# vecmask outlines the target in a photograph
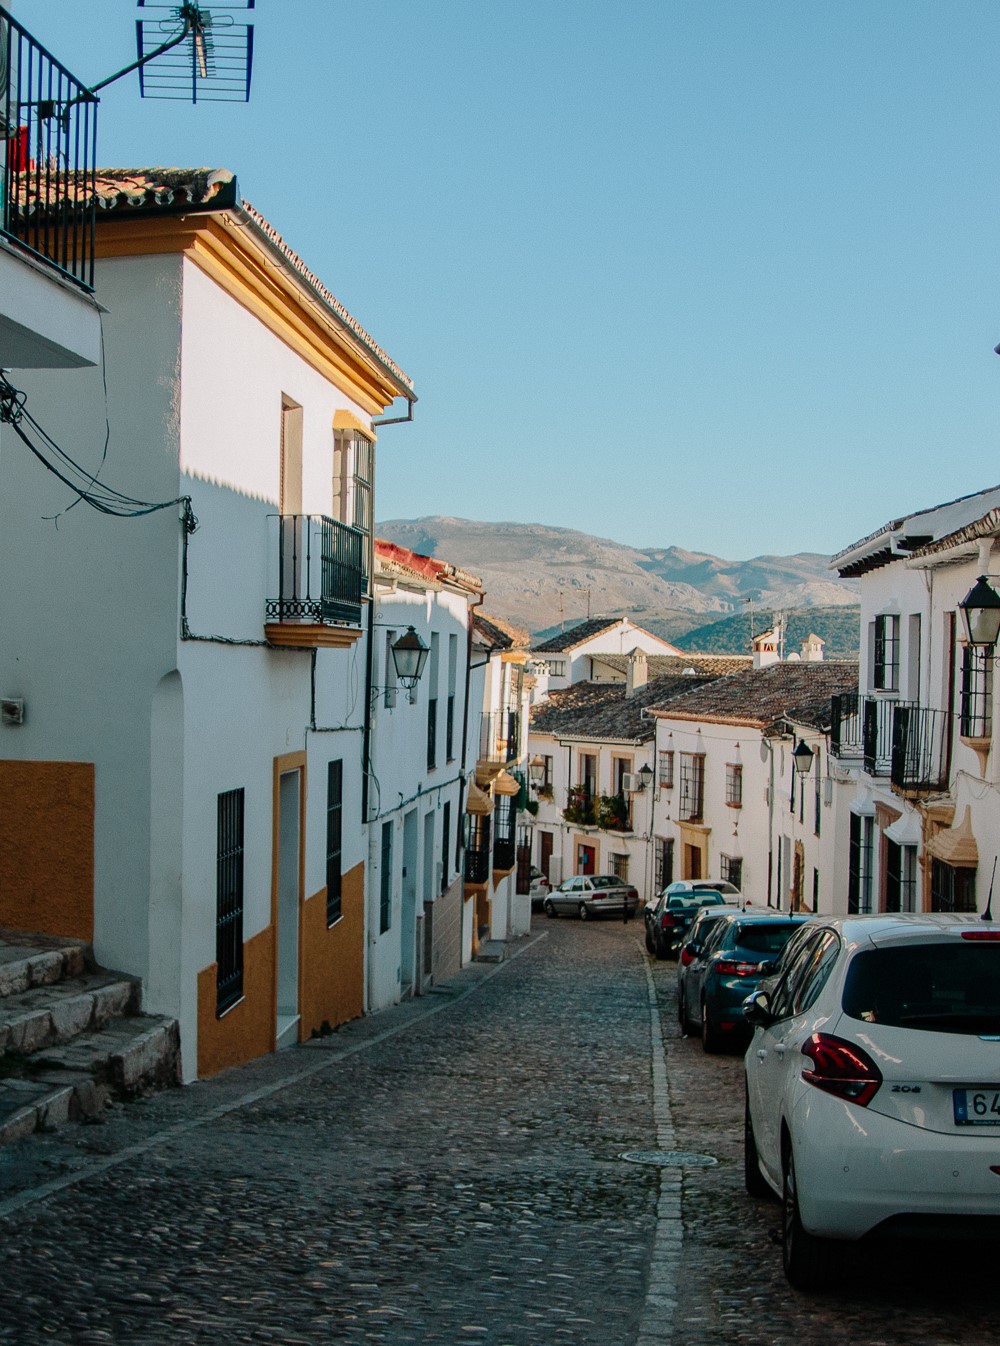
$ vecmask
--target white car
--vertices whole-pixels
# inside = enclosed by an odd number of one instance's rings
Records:
[[[802,1289],[820,1288],[837,1273],[844,1242],[878,1234],[1000,1237],[1000,927],[973,915],[907,914],[814,919],[791,937],[773,975],[745,1002],[744,1013],[756,1031],[746,1055],[745,1179],[751,1196],[780,1195],[783,1205],[783,1262],[789,1282]]]

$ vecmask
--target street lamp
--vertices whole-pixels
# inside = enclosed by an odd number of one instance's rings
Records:
[[[429,648],[416,632],[411,624],[405,633],[396,640],[390,647],[393,662],[398,682],[406,689],[412,689],[421,677],[429,652]]]
[[[808,775],[814,758],[814,752],[802,738],[792,752],[792,759],[795,770],[802,776]]]
[[[536,755],[528,761],[528,772],[530,781],[536,790],[544,783],[545,775],[545,762],[541,755]]]
[[[1000,631],[1000,596],[989,583],[986,575],[981,575],[973,587],[958,606],[958,610],[966,642],[972,645],[991,647],[996,645]]]
[[[649,785],[653,778],[654,773],[648,763],[644,763],[642,767],[639,769],[638,776],[641,783],[641,789],[646,789]]]

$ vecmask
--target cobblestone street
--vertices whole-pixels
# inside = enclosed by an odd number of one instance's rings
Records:
[[[974,1287],[982,1256],[972,1249],[950,1263],[940,1250],[861,1260],[837,1298],[804,1298],[789,1291],[780,1270],[777,1207],[745,1198],[740,1163],[742,1100],[738,1057],[709,1058],[676,1031],[673,965],[648,962],[640,924],[535,920],[533,931],[501,965],[476,964],[430,995],[225,1076],[118,1109],[101,1125],[66,1129],[10,1148],[0,1159],[0,1341],[81,1343],[445,1343],[707,1346],[717,1343],[984,1343],[994,1341],[994,1286]],[[712,1154],[718,1167],[667,1170],[621,1161],[622,1151],[662,1147],[672,1133],[677,1148]],[[654,986],[667,1050],[667,1076],[656,1069]]]

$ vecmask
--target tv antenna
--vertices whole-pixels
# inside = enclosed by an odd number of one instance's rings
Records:
[[[209,101],[249,101],[253,51],[253,24],[237,22],[230,11],[252,11],[257,0],[224,0],[210,9],[190,0],[173,4],[154,3],[150,0],[137,0],[140,11],[163,11],[159,17],[140,18],[136,22],[137,60],[90,88],[90,96],[135,70],[139,73],[140,93],[142,98],[183,99],[195,103]]]

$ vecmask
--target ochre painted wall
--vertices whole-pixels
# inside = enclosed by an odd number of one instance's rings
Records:
[[[95,771],[92,763],[20,761],[4,760],[0,762],[0,925],[42,933],[92,940],[94,924],[94,849]]]
[[[360,864],[342,877],[342,917],[329,929],[326,923],[326,888],[321,890],[304,903],[301,925],[300,1042],[307,1039],[326,1022],[333,1027],[363,1014],[364,932],[364,865]]]
[[[198,973],[198,1077],[206,1077],[271,1052],[275,1045],[275,956],[273,927],[268,927],[244,943],[244,998],[219,1018],[216,1013],[216,986],[217,964],[213,964]]]

